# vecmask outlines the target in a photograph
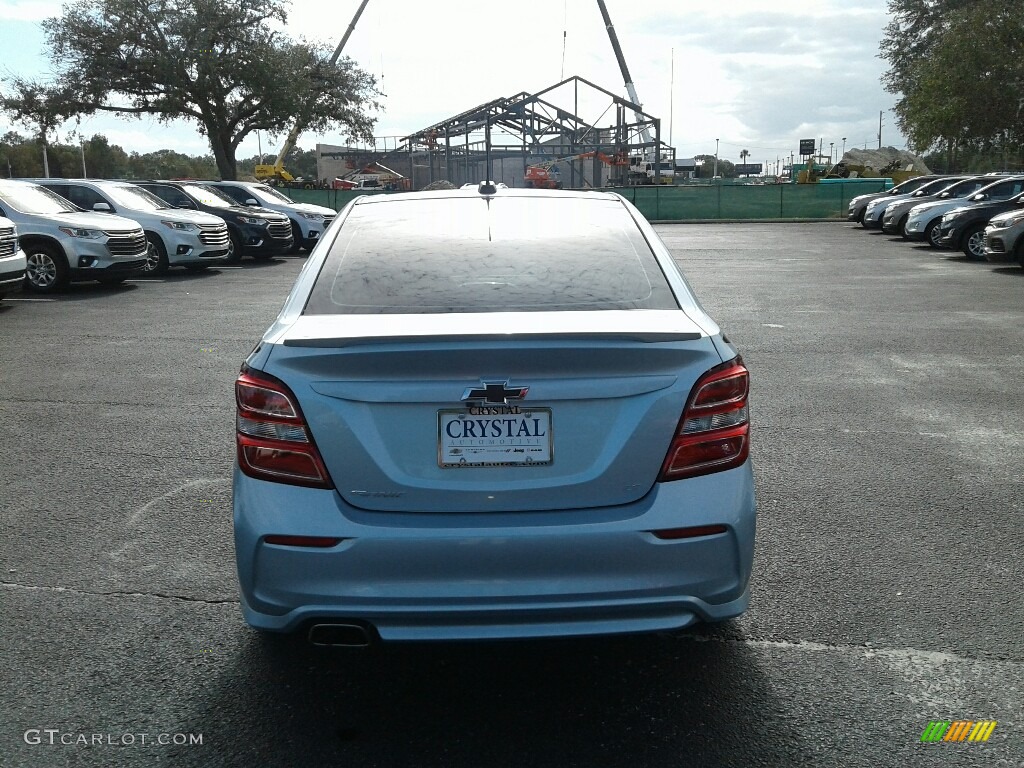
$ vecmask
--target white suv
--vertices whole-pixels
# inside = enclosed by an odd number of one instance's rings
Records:
[[[19,246],[17,231],[15,224],[10,219],[0,218],[0,301],[4,296],[21,290],[24,279],[26,267],[26,256]]]
[[[34,183],[0,178],[0,215],[11,219],[18,228],[20,244],[26,255],[26,286],[40,292],[56,291],[72,280],[98,280],[102,282],[119,282],[138,274],[146,263],[147,241],[141,226],[135,221],[118,216],[85,212],[62,197]]]
[[[260,183],[233,181],[205,182],[218,189],[241,205],[258,206],[287,215],[291,221],[294,241],[293,250],[298,251],[301,247],[312,250],[336,215],[336,211],[328,207],[296,202],[268,185]]]
[[[182,266],[194,272],[227,261],[229,242],[228,229],[223,219],[204,212],[179,210],[146,190],[127,182],[75,179],[44,179],[35,182],[62,196],[81,208],[103,213],[118,213],[135,220],[143,227],[148,243],[145,271],[151,274],[164,274],[170,266]]]

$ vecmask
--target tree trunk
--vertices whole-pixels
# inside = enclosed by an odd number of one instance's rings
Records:
[[[208,131],[212,151],[222,180],[237,180],[237,167],[234,149],[231,142],[230,136],[225,136],[223,132],[217,131]]]

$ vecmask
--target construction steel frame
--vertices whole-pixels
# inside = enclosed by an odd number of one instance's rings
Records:
[[[485,178],[491,178],[494,159],[522,157],[524,174],[527,165],[595,151],[614,156],[665,158],[675,161],[674,150],[660,140],[660,119],[645,112],[637,105],[579,76],[571,76],[536,93],[519,92],[512,97],[495,99],[404,137],[398,151],[408,153],[411,166],[413,156],[426,153],[431,182],[438,155],[443,156],[443,177],[457,184],[479,181],[481,177],[473,169],[486,170]],[[608,105],[595,124],[614,109],[614,123],[604,127],[588,123],[578,115],[581,87],[606,97]],[[554,102],[560,99],[552,92],[571,84],[573,102],[571,110]],[[630,184],[627,164],[621,167],[621,178],[612,178],[612,183]],[[593,179],[600,179],[601,161],[595,156]],[[653,134],[653,141],[645,142],[641,136],[643,127]],[[571,186],[575,186],[576,163],[570,163]]]

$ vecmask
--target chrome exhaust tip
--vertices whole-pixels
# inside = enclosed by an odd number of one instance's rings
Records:
[[[324,647],[366,647],[372,644],[372,635],[364,625],[349,623],[319,623],[311,626],[308,633],[308,640],[312,645]]]

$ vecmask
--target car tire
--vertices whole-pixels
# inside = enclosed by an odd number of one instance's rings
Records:
[[[969,261],[984,261],[984,224],[969,228],[964,234],[962,238],[962,250]]]
[[[856,219],[857,223],[863,227],[866,213],[866,207],[861,209]]]
[[[237,263],[241,261],[242,255],[242,246],[241,241],[237,233],[233,229],[229,229],[229,240],[227,258],[227,263]]]
[[[146,275],[153,276],[162,275],[166,273],[169,267],[169,261],[167,256],[166,249],[161,238],[157,235],[153,233],[147,232],[146,236],[148,243],[145,266],[143,268],[142,273]]]
[[[292,253],[299,253],[302,249],[302,241],[303,241],[301,229],[297,222],[293,221],[291,223],[293,238],[293,245],[289,252]]]
[[[53,293],[64,287],[69,282],[69,270],[66,258],[62,252],[54,246],[46,244],[31,244],[23,249],[26,254],[26,268],[25,283],[26,287],[38,293]]]
[[[928,246],[935,248],[939,247],[937,242],[939,219],[933,219],[926,227],[924,231],[924,239]]]
[[[1015,249],[1015,255],[1017,262],[1022,269],[1024,269],[1024,237],[1019,237]]]
[[[906,229],[909,217],[909,213],[901,218],[897,225],[896,231],[904,240],[909,239]]]

